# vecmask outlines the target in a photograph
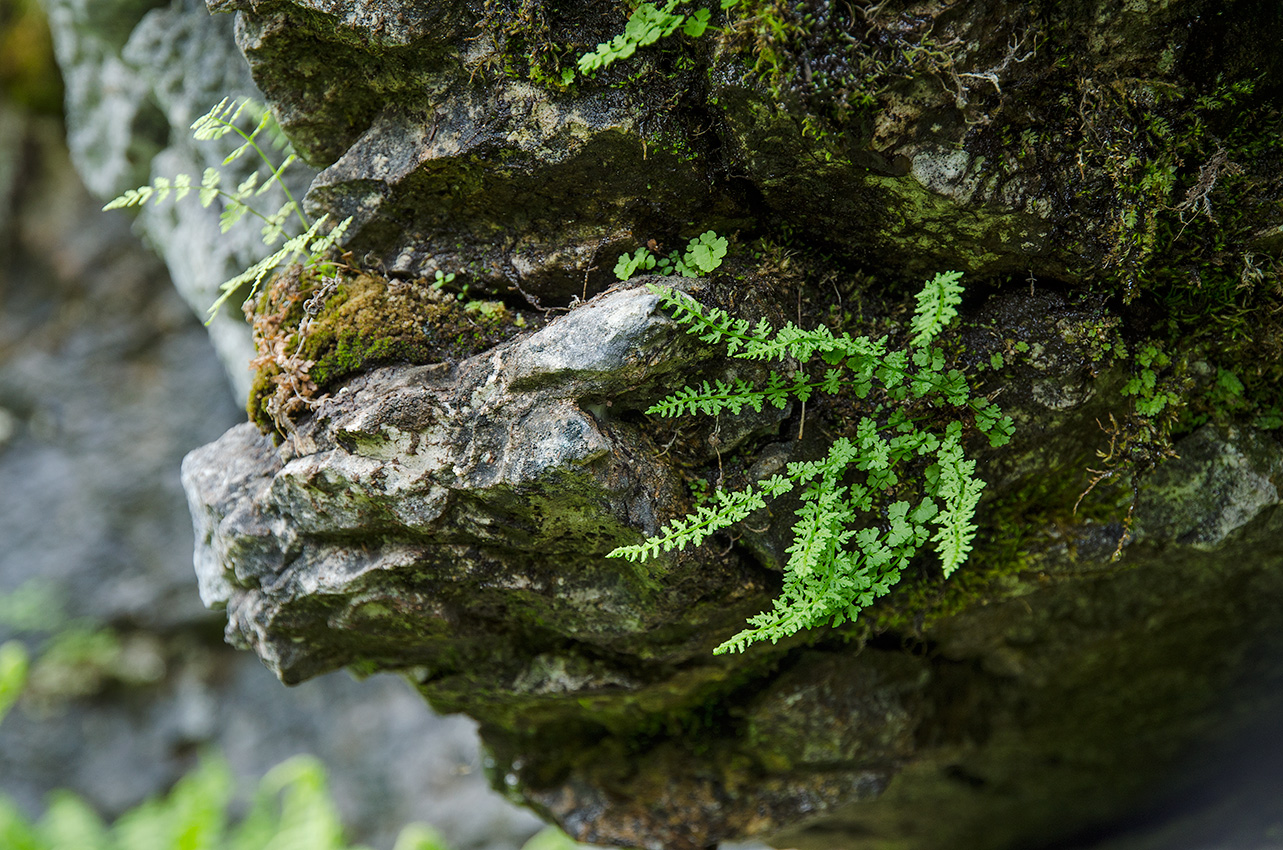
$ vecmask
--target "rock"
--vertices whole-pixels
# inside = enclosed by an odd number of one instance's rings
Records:
[[[697,626],[707,618],[726,623],[727,612],[706,605],[710,588],[663,587],[659,577],[676,569],[601,560],[604,553],[635,538],[634,526],[653,532],[684,498],[672,473],[632,449],[644,436],[613,400],[671,378],[685,335],[657,310],[658,297],[641,288],[611,292],[519,340],[458,364],[374,370],[323,401],[279,453],[249,424],[190,456],[183,470],[202,544],[197,561],[204,600],[229,610],[229,638],[254,648],[288,682],[356,662],[346,645],[349,637],[329,624],[338,619],[369,637],[384,633],[391,649],[413,622],[420,646],[404,648],[402,668],[417,667],[445,646],[471,642],[489,658],[496,613],[509,611],[502,627],[526,634],[527,651],[565,638],[610,653],[640,654],[652,663],[686,661],[710,648]],[[759,603],[752,586],[715,586],[724,605],[745,597]],[[421,674],[422,679],[448,677],[467,668],[453,664]],[[689,620],[680,630],[652,636],[655,626]],[[516,569],[498,552],[524,552]],[[717,573],[719,584],[739,580],[735,572]],[[315,606],[319,592],[334,603],[323,611]],[[365,539],[370,529],[379,529],[379,541]],[[543,559],[556,552],[556,570]],[[534,682],[518,669],[510,675]]]
[[[625,289],[600,296],[542,328],[457,365],[376,368],[321,403],[278,448],[247,425],[188,457],[183,477],[196,512],[204,597],[229,609],[229,640],[254,649],[287,683],[341,665],[406,673],[434,705],[478,717],[506,785],[586,842],[697,849],[718,841],[771,834],[786,846],[865,847],[862,823],[903,823],[927,801],[952,815],[929,829],[886,828],[920,846],[1002,846],[1042,835],[1051,823],[1087,826],[1140,801],[1175,750],[1210,741],[1201,728],[1209,715],[1232,727],[1213,695],[1245,671],[1214,652],[1194,666],[1177,648],[1194,620],[1199,644],[1256,646],[1276,621],[1265,603],[1273,589],[1243,597],[1232,590],[1240,581],[1278,583],[1269,562],[1244,558],[1272,533],[1278,495],[1267,486],[1279,453],[1273,438],[1199,431],[1175,447],[1185,465],[1151,475],[1141,491],[1134,542],[1118,567],[1110,561],[1123,526],[1034,527],[1017,562],[981,561],[979,595],[945,589],[908,623],[880,613],[855,652],[836,634],[810,634],[811,651],[764,647],[730,663],[707,655],[709,636],[761,605],[768,574],[756,573],[745,550],[701,554],[702,570],[688,573],[683,559],[632,567],[600,558],[610,547],[684,509],[673,482],[630,422],[628,399],[664,392],[654,373],[692,356],[644,289]],[[1005,408],[1025,427],[1010,451],[990,455],[991,523],[1012,512],[1047,469],[1083,470],[1100,438],[1096,421],[1118,396],[1117,372],[1080,343],[1114,327],[1091,305],[1075,309],[1053,295],[1009,295],[972,319],[976,341],[1019,338],[1030,352],[1003,372]],[[1170,481],[1205,481],[1232,471],[1255,501],[1214,546],[1193,545],[1186,527],[1223,528],[1227,495],[1218,487],[1209,508],[1172,493]],[[1075,693],[1088,693],[1105,723],[1080,724]],[[998,755],[1010,748],[1035,754],[1036,769]],[[1231,640],[1221,632],[1230,622],[1256,624]],[[587,408],[582,399],[615,395],[614,406]],[[1235,562],[1241,571],[1228,582],[1197,577],[1221,574]],[[1248,689],[1243,699],[1270,706],[1275,697]],[[901,641],[925,647],[919,658],[898,649]],[[1170,689],[1183,680],[1191,691],[1176,701]],[[1154,504],[1188,519],[1160,520]],[[1002,788],[977,798],[968,787]]]
[[[470,713],[494,756],[494,782],[587,841],[684,850],[751,835],[792,847],[1001,848],[1070,841],[1159,798],[1181,758],[1215,748],[1279,706],[1277,440],[1270,431],[1283,330],[1273,312],[1279,248],[1279,8],[1246,2],[1213,17],[1195,0],[1037,7],[1007,2],[841,4],[740,2],[701,36],[673,35],[588,78],[574,71],[577,57],[625,28],[610,4],[406,3],[217,0],[211,8],[236,12],[236,37],[257,83],[317,176],[307,210],[355,218],[345,246],[386,301],[397,286],[420,293],[451,274],[456,297],[494,302],[525,320],[491,350],[380,357],[370,338],[335,379],[265,426],[273,437],[242,425],[188,458],[184,475],[198,531],[197,560],[204,599],[227,608],[229,635],[290,682],[340,667],[405,674],[436,708]],[[944,583],[929,557],[914,562],[895,591],[842,629],[819,629],[731,658],[707,653],[778,591],[781,556],[791,541],[787,505],[755,514],[744,533],[639,565],[603,557],[690,509],[702,481],[733,486],[817,453],[862,410],[851,398],[705,423],[665,425],[641,411],[684,382],[764,373],[703,351],[655,311],[653,297],[630,285],[611,290],[613,260],[645,244],[662,256],[710,227],[734,239],[726,264],[695,292],[738,315],[902,338],[909,284],[951,267],[968,274],[962,328],[944,342],[950,356],[1016,420],[1016,440],[977,457],[987,487],[977,548],[966,568]],[[300,315],[291,318],[258,354],[278,366],[307,333]]]

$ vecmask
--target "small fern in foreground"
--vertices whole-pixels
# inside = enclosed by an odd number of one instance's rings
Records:
[[[954,317],[961,298],[960,272],[936,274],[919,295],[908,348],[888,351],[888,338],[835,336],[824,326],[806,332],[791,323],[776,331],[764,320],[754,325],[703,305],[684,293],[652,286],[676,320],[707,344],[724,345],[730,356],[749,360],[823,362],[823,373],[815,378],[802,369],[789,376],[772,370],[765,386],[719,381],[686,388],[653,405],[647,413],[662,416],[736,414],[748,406],[758,412],[767,404],[781,409],[792,400],[804,402],[816,393],[849,394],[867,402],[868,413],[857,421],[852,436],[837,439],[822,460],[789,463],[784,471],[734,492],[718,491],[693,513],[674,521],[640,544],[618,548],[609,555],[637,561],[702,543],[707,537],[744,519],[778,496],[795,491],[800,499],[782,589],[772,608],[749,619],[749,627],[715,649],[716,653],[741,651],[754,642],[778,639],[826,623],[839,626],[891,589],[917,550],[930,541],[940,558],[946,578],[967,559],[976,529],[973,519],[984,483],[974,476],[975,462],[965,456],[962,444],[965,421],[971,420],[995,448],[1009,441],[1013,422],[985,397],[973,395],[961,371],[945,368],[945,356],[932,342]],[[927,466],[919,482],[905,480],[906,467],[916,461]]]
[[[158,177],[149,185],[129,190],[106,204],[104,210],[146,205],[149,200],[158,205],[172,197],[176,203],[195,190],[202,206],[208,208],[217,198],[221,203],[220,227],[224,234],[248,214],[262,221],[261,239],[269,249],[286,237],[290,221],[296,219],[303,231],[287,239],[271,254],[220,285],[221,296],[209,307],[208,325],[228,298],[247,283],[251,286],[249,297],[254,295],[266,277],[279,267],[300,260],[308,267],[320,264],[342,236],[351,222],[350,217],[322,234],[329,216],[310,222],[281,176],[297,156],[291,152],[276,166],[258,142],[261,133],[280,134],[267,109],[248,99],[232,102],[226,99],[192,123],[193,137],[199,141],[216,140],[234,132],[244,141],[222,161],[225,166],[252,150],[268,168],[264,179],[255,170],[233,190],[222,188],[222,174],[214,168],[207,168],[198,184],[191,175],[179,174],[173,178]],[[287,201],[274,213],[263,213],[249,202],[262,196],[276,184],[282,191]],[[255,127],[248,132],[237,125],[242,113],[258,115]],[[280,136],[280,147],[289,144]]]

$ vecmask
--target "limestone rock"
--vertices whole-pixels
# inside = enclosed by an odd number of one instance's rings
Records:
[[[46,3],[58,58],[67,88],[68,139],[74,165],[91,192],[103,201],[158,178],[186,174],[199,178],[207,167],[220,167],[230,149],[192,140],[190,124],[225,98],[259,96],[233,41],[231,19],[210,15],[201,3],[190,0],[167,5],[141,0],[50,0]],[[175,286],[196,315],[204,320],[223,282],[262,257],[265,251],[255,227],[221,233],[217,208],[202,208],[193,197],[182,203],[143,207],[138,219],[139,231],[162,255]],[[246,365],[254,351],[247,328],[235,311],[224,311],[209,324],[209,332],[237,395],[247,396],[250,379]],[[287,174],[295,191],[303,192],[312,177],[304,167]]]
[[[1144,803],[1179,758],[1234,732],[1236,709],[1256,718],[1278,702],[1278,671],[1277,444],[1269,402],[1234,402],[1234,381],[1271,399],[1283,330],[1271,309],[1277,275],[1282,111],[1272,82],[1283,19],[1274,4],[1242,3],[1212,22],[1202,2],[1064,4],[748,2],[713,12],[715,30],[646,47],[591,78],[575,73],[575,57],[624,29],[616,8],[585,3],[226,2],[256,80],[317,175],[309,210],[354,217],[351,260],[411,288],[452,273],[460,298],[502,299],[531,329],[477,356],[362,366],[279,429],[280,445],[244,425],[188,458],[184,475],[196,522],[203,597],[228,609],[230,635],[291,682],[337,667],[406,673],[434,706],[475,716],[495,759],[495,782],[587,841],[688,850],[750,835],[797,847],[1012,848],[1092,829]],[[733,370],[655,313],[653,297],[631,286],[610,290],[614,258],[643,244],[662,255],[709,228],[734,237],[739,251],[697,291],[734,314],[902,337],[908,284],[950,267],[967,273],[969,299],[948,353],[1018,424],[1012,445],[980,454],[982,541],[967,568],[943,583],[927,557],[854,626],[808,633],[728,659],[707,651],[778,590],[781,555],[791,540],[786,505],[701,549],[637,565],[603,558],[689,508],[697,480],[744,481],[815,453],[860,410],[851,399],[689,426],[648,420],[641,411],[670,390]],[[1232,381],[1196,358],[1223,358]]]

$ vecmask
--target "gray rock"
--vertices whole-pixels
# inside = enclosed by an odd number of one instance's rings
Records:
[[[288,683],[339,666],[405,673],[435,706],[476,716],[496,759],[499,782],[583,840],[643,847],[701,848],[715,841],[767,835],[780,846],[862,848],[896,835],[922,846],[1007,846],[1045,833],[1051,823],[1085,826],[1143,800],[1178,748],[1211,745],[1206,718],[1235,729],[1228,707],[1213,696],[1239,676],[1274,676],[1275,654],[1241,667],[1212,652],[1191,668],[1182,641],[1216,646],[1229,623],[1254,623],[1228,643],[1230,656],[1259,643],[1278,621],[1266,602],[1274,593],[1279,494],[1267,486],[1280,453],[1272,437],[1200,431],[1175,447],[1187,461],[1143,480],[1136,538],[1116,566],[1111,559],[1122,525],[1033,528],[1016,566],[980,561],[990,583],[915,624],[880,615],[853,653],[838,635],[809,634],[810,653],[791,641],[731,659],[707,657],[710,636],[761,604],[769,559],[755,572],[746,550],[706,550],[637,567],[600,559],[609,548],[685,509],[671,475],[627,412],[694,370],[722,368],[687,347],[644,289],[607,292],[536,331],[458,364],[377,369],[353,380],[301,420],[278,447],[246,425],[187,457],[183,478],[195,511],[204,597],[228,608],[230,641],[253,649]],[[984,469],[996,518],[1015,508],[1047,469],[1082,469],[1098,443],[1101,408],[1117,396],[1117,372],[1081,344],[1101,331],[1099,311],[1043,294],[1000,298],[972,319],[976,346],[1012,337],[1028,343],[1028,356],[1003,371],[1004,406],[1026,429]],[[1073,694],[1088,686],[1102,722],[1080,723]],[[1247,688],[1233,692],[1256,713],[1277,702],[1277,693]],[[950,813],[928,827],[896,827],[925,806]],[[880,641],[879,635],[932,649],[918,659]],[[1187,479],[1201,482],[1192,500],[1172,488]],[[1191,692],[1173,702],[1170,690],[1183,680]],[[1244,597],[1234,587],[1257,582],[1262,590]],[[1046,387],[1078,387],[1049,398]]]
[[[236,39],[284,127],[320,176],[307,197],[310,212],[353,215],[352,259],[414,287],[416,277],[457,272],[459,288],[538,311],[589,302],[537,331],[469,360],[365,369],[288,427],[280,447],[243,426],[190,457],[187,467],[204,598],[228,606],[230,634],[291,682],[336,667],[404,672],[434,705],[480,719],[499,784],[585,839],[648,847],[701,848],[727,837],[765,835],[788,847],[1013,847],[1064,839],[1143,806],[1178,762],[1276,709],[1279,675],[1277,443],[1269,434],[1208,428],[1175,447],[1182,460],[1142,479],[1130,544],[1131,488],[1119,469],[1096,479],[1097,452],[1157,453],[1119,390],[1129,375],[1120,335],[1158,333],[1145,299],[1191,327],[1207,292],[1258,299],[1279,249],[1278,194],[1276,96],[1266,85],[1250,98],[1231,84],[1277,77],[1283,22],[1270,4],[1239,4],[1213,21],[1194,0],[1040,7],[995,0],[965,4],[746,4],[699,39],[675,38],[570,86],[560,71],[623,25],[613,5],[216,1],[211,7],[236,13]],[[683,381],[735,373],[653,319],[641,292],[607,292],[611,259],[653,239],[664,252],[707,228],[792,241],[731,262],[705,294],[747,316],[829,318],[830,287],[848,327],[899,322],[896,284],[955,267],[1003,292],[974,310],[953,354],[975,373],[1000,354],[1010,362],[982,381],[1018,422],[1021,437],[1005,451],[983,456],[985,543],[965,572],[943,586],[927,563],[853,628],[806,635],[732,659],[709,659],[707,648],[775,593],[788,511],[765,512],[739,540],[639,566],[600,557],[690,506],[682,479],[726,474],[734,480],[811,455],[849,409],[785,411],[808,439],[786,440],[779,418],[741,417],[663,435],[637,411]],[[115,35],[85,40],[107,80],[119,73],[110,46],[132,40],[196,65],[167,26],[149,31],[135,7]],[[101,169],[123,171],[152,140],[115,133]],[[1046,278],[1091,293],[1079,302],[1048,293]],[[1211,201],[1233,209],[1232,228],[1212,216]],[[879,280],[846,284],[854,264]]]
[[[201,2],[182,0],[167,5],[149,0],[48,0],[46,6],[67,91],[68,139],[75,167],[92,193],[104,201],[158,178],[187,174],[198,180],[208,166],[227,171],[226,182],[245,177],[248,158],[227,169],[221,163],[233,146],[216,142],[196,142],[191,135],[190,124],[225,98],[260,97],[233,42],[231,18],[210,15]],[[184,201],[143,208],[138,218],[139,233],[162,255],[175,286],[196,315],[204,321],[222,283],[268,253],[254,226],[243,226],[221,234],[217,207],[202,208],[192,196]],[[236,308],[224,310],[208,325],[210,334],[237,395],[247,397],[250,378],[247,365],[253,350],[248,329]],[[287,173],[292,191],[302,194],[313,175],[301,165]],[[255,202],[274,211],[281,201],[266,197]]]
[[[619,451],[640,438],[637,428],[601,404],[586,410],[585,399],[607,399],[666,380],[679,360],[666,358],[687,339],[657,308],[658,298],[643,289],[623,289],[603,296],[517,341],[456,365],[374,370],[323,401],[279,451],[247,424],[188,457],[183,471],[200,541],[197,563],[205,601],[228,608],[230,639],[252,647],[290,683],[353,662],[345,635],[328,624],[336,619],[392,641],[413,621],[422,638],[419,647],[403,647],[401,667],[410,668],[473,629],[490,630],[485,609],[512,610],[517,619],[505,627],[556,634],[612,652],[637,652],[654,626],[691,615],[699,597],[663,592],[654,576],[671,569],[601,560],[603,553],[635,538],[634,525],[651,532],[683,497],[672,473],[630,451],[626,464]],[[681,642],[646,646],[648,658],[690,658],[692,628]],[[541,560],[555,551],[563,569],[550,572]],[[518,682],[546,680],[527,671],[513,674]],[[723,588],[727,600],[743,597],[743,591]],[[513,565],[500,552],[523,552]],[[321,596],[334,602],[323,611],[315,606]],[[517,612],[531,605],[528,620]]]

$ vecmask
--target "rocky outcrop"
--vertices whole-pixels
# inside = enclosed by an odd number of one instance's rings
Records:
[[[682,850],[755,835],[792,847],[1016,847],[1064,840],[1126,814],[1158,791],[1178,757],[1212,745],[1279,702],[1278,567],[1277,320],[1270,311],[1278,274],[1279,94],[1259,71],[1276,67],[1283,20],[1273,4],[1243,2],[1212,22],[1205,2],[783,4],[742,0],[701,37],[673,36],[590,78],[576,72],[574,58],[623,28],[622,16],[597,4],[221,2],[260,87],[317,176],[306,198],[310,212],[354,217],[345,247],[384,293],[438,289],[448,274],[458,300],[499,301],[523,322],[488,352],[435,349],[431,357],[356,357],[341,380],[307,388],[305,301],[322,283],[291,291],[259,360],[293,379],[298,405],[194,452],[184,465],[204,600],[228,608],[230,640],[253,649],[289,683],[337,667],[405,673],[434,706],[475,716],[496,759],[495,782],[587,841]],[[738,314],[903,338],[907,283],[949,267],[967,272],[969,302],[943,348],[1016,421],[1017,439],[999,451],[975,446],[988,488],[971,562],[946,583],[927,557],[858,622],[715,658],[708,651],[778,592],[789,510],[755,516],[743,531],[639,565],[603,557],[689,509],[702,483],[743,484],[816,452],[868,409],[853,396],[777,411],[666,424],[642,412],[664,393],[705,378],[764,375],[702,348],[656,308],[654,295],[609,273],[620,252],[645,245],[662,254],[711,227],[734,238],[726,264],[691,291]],[[353,329],[350,351],[389,351],[375,330]],[[332,317],[356,291],[336,288],[322,307]]]
[[[975,318],[976,336],[1018,336],[1034,352],[1003,374],[1004,396],[1023,433],[1017,448],[990,459],[992,542],[973,566],[975,586],[964,590],[927,581],[872,616],[870,628],[817,635],[729,660],[708,653],[745,616],[761,608],[776,579],[752,552],[785,545],[736,546],[638,566],[603,558],[604,552],[685,508],[677,481],[634,411],[697,367],[703,352],[686,342],[645,289],[625,288],[601,296],[527,336],[456,365],[378,368],[326,400],[279,447],[248,424],[189,456],[183,471],[198,530],[198,567],[205,601],[228,608],[230,641],[253,649],[288,683],[338,666],[402,671],[436,707],[474,715],[505,770],[504,782],[586,841],[688,848],[780,830],[826,812],[839,824],[912,818],[922,794],[953,815],[907,834],[921,846],[1000,846],[1041,836],[1051,824],[1085,826],[1137,803],[1172,750],[1202,739],[1219,690],[1252,675],[1272,675],[1277,659],[1232,666],[1218,650],[1190,662],[1185,641],[1241,653],[1277,625],[1268,603],[1280,580],[1267,542],[1277,521],[1278,444],[1266,434],[1203,428],[1177,445],[1180,456],[1146,479],[1136,508],[1135,543],[1113,564],[1128,500],[1114,490],[1101,522],[1030,525],[1018,506],[1041,488],[1077,492],[1100,433],[1095,422],[1118,403],[1118,374],[1074,345],[1097,317],[1051,296],[1011,296]],[[769,439],[763,455],[796,450],[772,420],[724,418],[724,432]],[[853,824],[845,840],[824,825],[814,846],[866,846]],[[1062,485],[1044,481],[1048,469],[1077,473]],[[806,831],[785,833],[786,846],[809,846]],[[1081,723],[1087,705],[1100,722]]]

